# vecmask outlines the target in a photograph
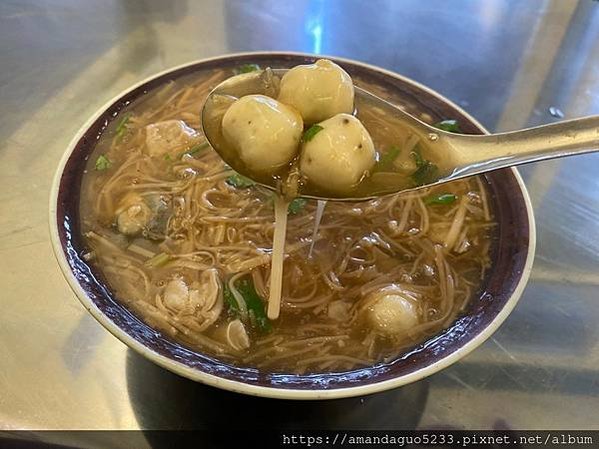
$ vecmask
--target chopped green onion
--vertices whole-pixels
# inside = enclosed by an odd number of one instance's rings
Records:
[[[246,304],[251,326],[262,333],[271,331],[271,324],[267,317],[263,301],[256,291],[252,281],[248,278],[243,278],[236,282],[235,288],[238,290]],[[239,311],[239,307],[236,300],[228,286],[228,282],[223,282],[223,298],[228,305],[231,312],[236,315]]]
[[[297,214],[306,206],[307,202],[304,198],[296,198],[290,202],[288,208],[288,213],[292,215],[296,215]]]
[[[170,259],[170,255],[167,254],[163,252],[147,260],[144,264],[146,267],[155,268],[160,267],[166,264]]]
[[[103,154],[101,154],[97,159],[95,163],[95,169],[99,171],[105,170],[109,168],[112,164],[112,162]]]
[[[394,161],[395,161],[401,152],[401,148],[397,146],[393,146],[386,152],[382,155],[378,161],[375,166],[374,171],[388,171],[392,169]]]
[[[255,182],[248,178],[242,175],[236,173],[226,178],[226,183],[236,188],[241,189],[247,188],[255,185]]]
[[[130,112],[124,114],[117,124],[115,131],[117,138],[122,138],[127,130],[127,129],[126,125],[129,120],[131,116]]]
[[[235,69],[234,72],[236,74],[251,73],[249,72],[257,71],[261,69],[259,65],[257,64],[244,64]]]
[[[170,155],[169,154],[165,154],[164,157],[165,160],[167,161],[171,161],[172,159]]]
[[[308,142],[313,139],[315,135],[324,129],[322,126],[316,124],[314,125],[313,125],[304,132],[302,139],[303,142]]]
[[[457,197],[456,195],[449,193],[444,193],[437,195],[431,196],[424,199],[424,203],[428,205],[438,204],[441,205],[447,205],[452,203],[456,201]]]
[[[437,123],[433,125],[433,126],[437,128],[448,132],[457,133],[461,133],[461,130],[459,125],[457,121],[452,119],[447,119],[449,120],[444,120]]]
[[[182,153],[180,157],[181,158],[186,155],[193,156],[198,153],[209,147],[209,143],[205,142],[204,143],[196,145],[190,149]]]

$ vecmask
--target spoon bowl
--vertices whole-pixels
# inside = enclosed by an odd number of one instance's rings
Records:
[[[404,127],[417,137],[419,151],[417,169],[411,176],[398,172],[378,173],[376,178],[384,178],[384,185],[372,182],[363,182],[353,191],[340,195],[303,186],[298,196],[319,200],[354,201],[370,200],[381,196],[425,188],[466,177],[525,163],[592,152],[599,150],[599,115],[577,119],[510,132],[485,135],[471,135],[448,132],[426,123],[387,101],[354,85],[356,110],[358,117],[363,110],[376,111],[387,128]],[[285,172],[267,176],[257,175],[248,169],[239,158],[236,151],[230,148],[222,136],[221,125],[222,117],[234,100],[246,95],[259,94],[277,98],[280,79],[288,70],[268,68],[230,77],[214,88],[208,96],[202,110],[202,122],[205,136],[210,144],[226,163],[239,173],[267,189],[280,191],[285,178]]]

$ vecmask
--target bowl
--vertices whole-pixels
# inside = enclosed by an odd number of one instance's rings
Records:
[[[196,61],[164,71],[133,86],[107,103],[85,123],[66,149],[54,178],[50,199],[50,225],[52,245],[62,272],[81,303],[106,329],[128,346],[155,363],[182,376],[216,387],[246,394],[285,399],[319,399],[349,397],[369,394],[402,386],[430,375],[456,362],[489,338],[514,308],[521,295],[529,276],[534,256],[535,236],[533,212],[526,188],[516,168],[500,170],[484,175],[498,227],[492,258],[492,266],[483,282],[481,293],[469,302],[464,312],[452,325],[391,362],[345,372],[303,375],[270,373],[229,365],[182,346],[148,326],[117,301],[104,282],[100,270],[82,259],[84,248],[79,229],[79,191],[86,162],[105,127],[124,106],[172,80],[203,70],[237,67],[249,63],[282,68],[311,62],[322,56],[294,53],[259,52],[228,55]],[[348,71],[357,84],[366,83],[373,85],[375,93],[429,120],[458,119],[465,133],[478,134],[487,132],[476,120],[450,101],[427,87],[395,73],[352,60],[330,57]]]

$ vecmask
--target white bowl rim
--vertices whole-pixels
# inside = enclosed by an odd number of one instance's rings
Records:
[[[462,346],[441,359],[416,371],[390,379],[370,384],[326,390],[312,389],[296,389],[261,386],[223,378],[203,372],[171,359],[148,348],[127,333],[104,315],[87,295],[73,274],[67,260],[60,240],[57,222],[57,205],[60,183],[67,162],[82,137],[94,122],[113,104],[130,92],[154,79],[183,68],[220,59],[255,55],[284,56],[288,55],[311,58],[330,58],[341,62],[355,65],[393,77],[424,91],[450,105],[470,120],[486,133],[486,128],[459,106],[435,91],[411,79],[397,73],[369,64],[342,57],[287,51],[255,51],[225,54],[196,60],[172,67],[150,76],[119,93],[103,105],[81,127],[69,144],[59,163],[51,186],[49,210],[50,236],[53,250],[63,274],[74,293],[89,313],[111,333],[129,347],[158,365],[182,376],[208,385],[238,393],[271,398],[302,400],[333,399],[367,395],[403,386],[425,378],[451,365],[471,352],[489,338],[500,326],[515,307],[523,292],[531,273],[536,245],[536,231],[532,204],[523,180],[516,168],[511,168],[524,200],[529,228],[528,251],[520,278],[512,294],[497,315],[476,335]]]

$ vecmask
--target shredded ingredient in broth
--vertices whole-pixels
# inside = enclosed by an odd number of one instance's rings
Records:
[[[327,203],[327,201],[323,200],[317,200],[317,208],[315,213],[315,217],[314,221],[310,247],[308,254],[308,258],[312,258],[315,242],[316,244],[319,229],[322,218],[323,213]]]
[[[270,289],[268,303],[268,318],[274,320],[278,318],[280,312],[281,294],[283,275],[283,266],[285,247],[285,239],[287,228],[287,215],[289,202],[279,195],[275,195],[274,201],[275,225],[273,243],[273,250],[271,266]]]
[[[479,289],[489,260],[489,251],[494,224],[483,182],[477,177],[430,189],[358,203],[302,203],[289,208],[286,202],[253,184],[241,181],[207,144],[202,134],[198,113],[209,89],[231,73],[219,71],[197,74],[172,82],[131,106],[101,138],[83,180],[81,203],[82,230],[89,249],[85,259],[100,270],[117,298],[137,313],[144,321],[175,340],[198,351],[236,365],[255,367],[273,372],[315,372],[347,370],[388,361],[450,324]],[[385,164],[413,164],[403,150],[415,141],[400,130],[377,130],[377,116],[361,116],[379,148],[401,147],[395,158],[385,158]],[[281,309],[275,313],[277,298]]]

